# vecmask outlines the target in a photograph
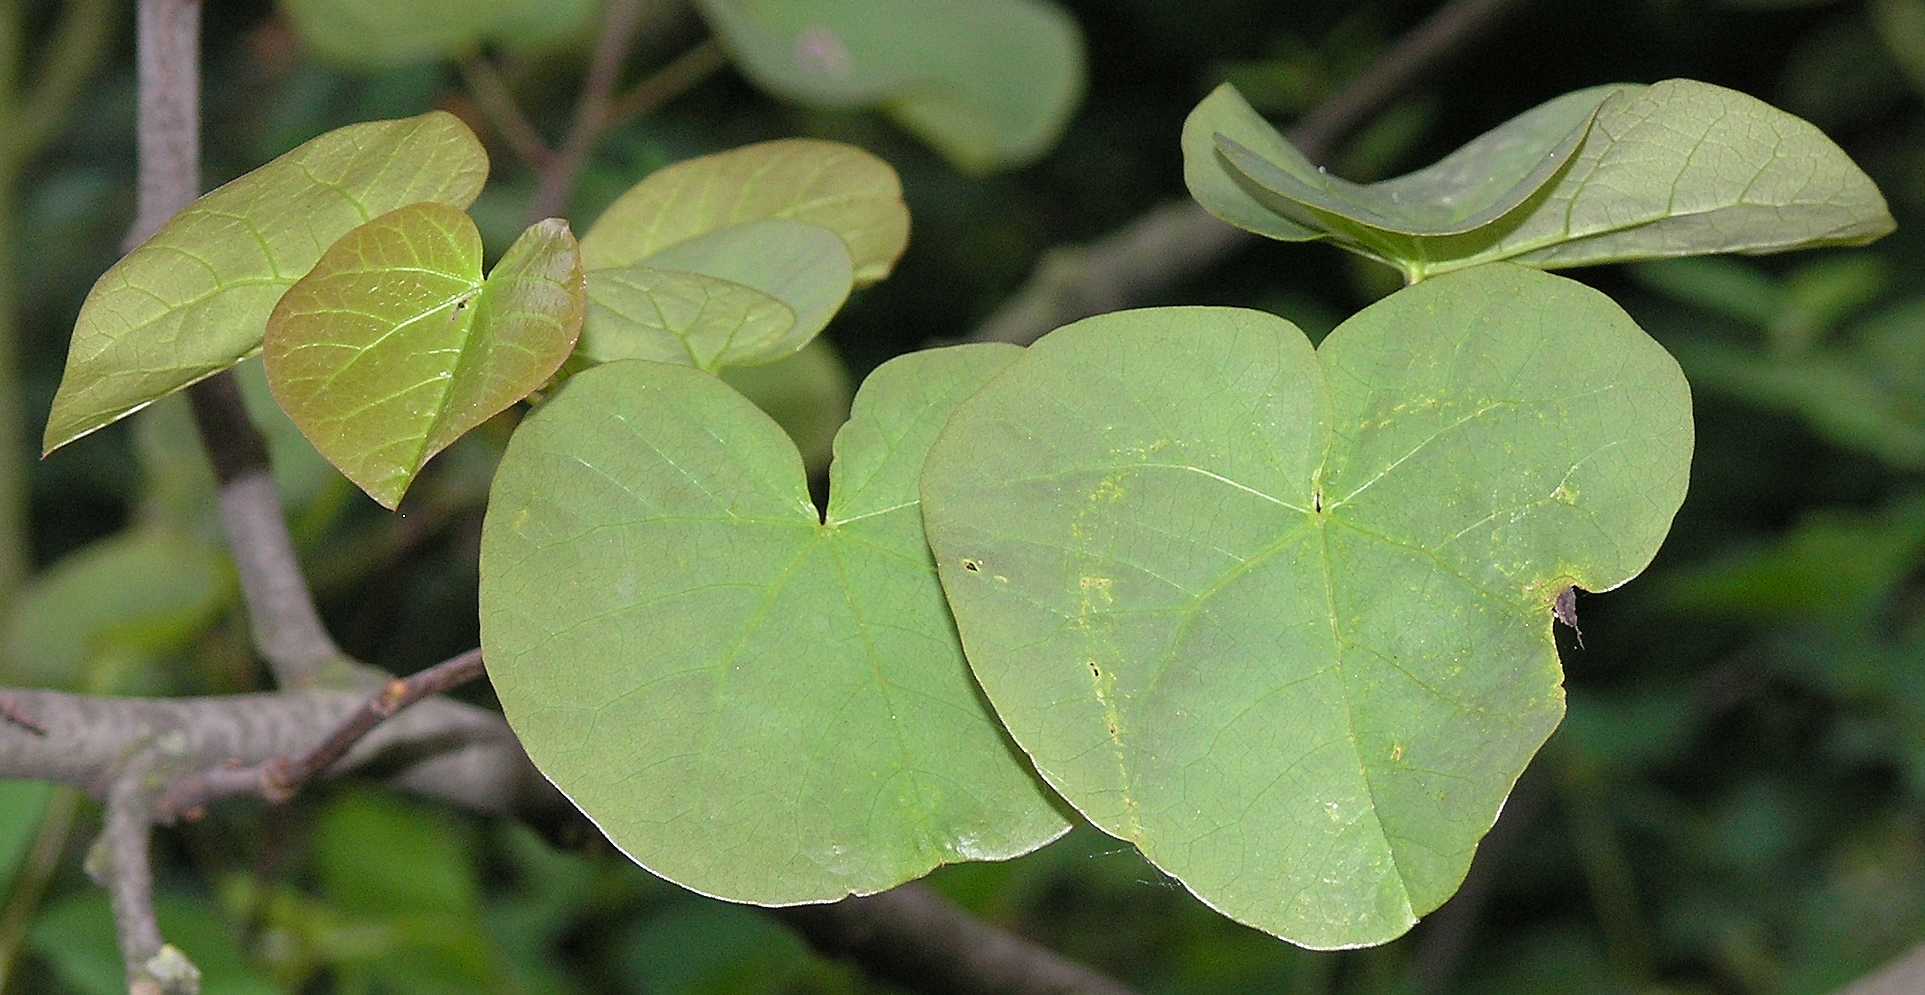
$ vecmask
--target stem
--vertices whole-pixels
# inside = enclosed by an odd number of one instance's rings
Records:
[[[603,26],[575,108],[573,123],[551,165],[540,173],[538,188],[529,208],[529,223],[564,213],[589,154],[599,136],[620,71],[633,45],[643,14],[643,8],[639,0],[610,0],[605,12]]]
[[[222,522],[237,571],[254,642],[279,685],[286,687],[318,686],[331,666],[346,659],[324,626],[295,551],[279,493],[271,474],[264,440],[250,422],[234,379],[223,374],[194,385],[188,393],[196,423],[219,482],[218,499]]]
[[[150,779],[153,772],[153,757],[145,749],[131,758],[108,789],[104,810],[104,826],[95,856],[89,859],[101,884],[108,890],[130,995],[162,995],[167,992],[194,995],[199,991],[199,972],[183,955],[164,941],[155,915],[150,847],[152,803]]]
[[[605,132],[627,121],[654,113],[677,97],[698,85],[727,65],[727,55],[719,43],[711,38],[683,53],[626,92],[612,99],[598,127]]]
[[[1014,995],[1052,995],[1071,992],[1098,995],[1131,995],[1126,986],[1030,941],[982,922],[922,885],[908,884],[886,892],[825,905],[794,906],[771,911],[825,954],[855,958],[875,977],[925,991],[992,992]]]
[[[1215,265],[1256,238],[1218,220],[1188,198],[1159,205],[1091,245],[1049,250],[1026,283],[967,337],[971,340],[1027,344],[1066,322],[1141,302]],[[1453,0],[1403,37],[1364,73],[1289,131],[1287,136],[1309,159],[1319,160],[1382,108],[1524,2],[1520,0]]]
[[[540,172],[550,167],[557,154],[546,145],[538,130],[523,111],[492,61],[483,56],[477,55],[461,60],[459,68],[469,93],[490,123],[520,160],[531,169]]]
[[[312,749],[298,756],[280,756],[252,766],[222,765],[177,781],[165,794],[156,808],[163,819],[198,810],[216,799],[255,792],[273,803],[287,802],[308,782],[331,769],[382,723],[425,698],[443,693],[484,675],[481,651],[476,648],[405,679],[397,679],[369,698]]]

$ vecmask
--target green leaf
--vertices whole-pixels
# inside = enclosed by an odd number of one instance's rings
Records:
[[[1428,281],[1390,296],[1337,327],[1316,351],[1291,323],[1241,309],[1165,308],[1098,316],[1054,332],[958,408],[928,457],[922,485],[926,527],[972,668],[1004,724],[1047,781],[1100,828],[1129,841],[1218,911],[1302,945],[1328,949],[1389,941],[1452,894],[1515,779],[1564,711],[1550,605],[1566,586],[1609,591],[1633,577],[1651,560],[1683,498],[1692,443],[1688,389],[1674,361],[1606,297],[1570,280],[1501,265]]]
[[[353,230],[328,250],[310,274],[289,290],[270,318],[264,356],[273,395],[319,452],[378,502],[393,509],[424,464],[468,431],[539,388],[559,369],[575,345],[587,306],[579,252],[566,222],[552,218],[528,229],[483,281],[481,236],[471,219],[455,207],[426,203],[397,209]]]
[[[1080,100],[1085,84],[1084,45],[1075,23],[1058,5],[1030,0],[977,0],[968,4],[936,0],[702,0],[697,5],[747,77],[779,97],[832,108],[879,107],[965,170],[984,171],[1023,164],[1041,155],[1056,142]]]
[[[55,789],[51,783],[10,780],[0,780],[0,901],[4,901],[11,893],[13,879],[21,863],[27,856],[40,832],[42,821]]]
[[[888,362],[867,380],[837,441],[826,524],[811,503],[799,454],[777,425],[716,378],[691,368],[637,361],[607,364],[572,378],[516,431],[495,479],[481,545],[481,620],[489,671],[507,716],[531,758],[622,850],[651,871],[704,894],[763,905],[817,902],[885,890],[950,861],[1011,858],[1053,840],[1067,825],[990,716],[969,676],[923,538],[915,484],[924,451],[956,402],[1021,353],[1013,347],[977,345],[919,353]]]
[[[688,364],[713,372],[729,367],[765,364],[789,356],[819,334],[843,304],[853,286],[852,262],[842,239],[829,229],[787,220],[773,219],[728,227],[672,246],[641,264],[594,271],[589,282],[589,310],[578,355],[594,363],[633,358]]]
[[[1779,626],[1806,620],[1860,622],[1870,619],[1925,558],[1925,494],[1899,499],[1871,513],[1826,506],[1806,516],[1793,527],[1763,541],[1733,545],[1708,561],[1669,571],[1660,589],[1662,596],[1677,610],[1694,614]]]
[[[1873,24],[1892,57],[1917,91],[1925,96],[1925,0],[1875,0],[1870,4]]]
[[[724,369],[720,377],[780,424],[795,443],[812,479],[826,471],[831,462],[833,438],[850,413],[854,384],[840,356],[826,340],[819,337],[785,360],[763,366]]]
[[[1925,468],[1925,334],[1925,298],[1917,298],[1886,309],[1832,341],[1789,355],[1706,340],[1681,343],[1677,354],[1694,381],[1704,389],[1731,396],[1760,407],[1786,412],[1802,418],[1816,433],[1842,447],[1874,456],[1897,468]]]
[[[868,284],[886,277],[907,245],[909,218],[898,178],[889,164],[853,146],[817,140],[793,139],[754,144],[681,162],[654,172],[616,199],[580,240],[585,269],[592,271],[649,262],[650,258],[688,241],[739,225],[771,219],[794,221],[830,229],[846,243],[857,283]]]
[[[280,6],[297,35],[323,61],[352,70],[377,71],[414,63],[456,58],[470,53],[484,41],[500,41],[521,49],[540,48],[569,38],[595,19],[597,4],[583,0],[490,0],[486,3],[461,0],[282,0]]]
[[[122,995],[128,991],[109,902],[105,893],[94,889],[63,900],[44,910],[32,924],[28,939],[32,950],[49,964],[67,991],[89,995]],[[183,895],[166,894],[156,897],[155,910],[162,935],[189,958],[201,973],[201,991],[207,995],[277,995],[283,991],[254,968],[241,946],[240,929],[213,911],[206,899],[196,900]]]
[[[1358,185],[1328,174],[1284,142],[1266,141],[1263,152],[1247,147],[1220,130],[1210,136],[1217,157],[1228,165],[1240,188],[1272,212],[1301,219],[1309,228],[1354,235],[1361,241],[1398,234],[1431,237],[1465,234],[1495,223],[1526,202],[1568,163],[1586,137],[1599,104],[1614,91],[1607,86],[1570,93],[1542,105],[1473,140],[1433,166],[1372,185]],[[1194,123],[1186,121],[1186,132],[1199,131],[1218,116],[1261,123],[1232,87],[1221,86],[1206,102],[1230,103],[1236,110],[1207,113]],[[1271,139],[1277,133],[1264,123],[1259,138]]]
[[[314,835],[314,858],[323,894],[347,913],[385,918],[402,915],[429,913],[472,919],[482,903],[468,828],[443,810],[431,809],[386,795],[357,792],[332,803],[319,816]]]
[[[1196,200],[1224,221],[1286,241],[1324,238],[1402,269],[1411,280],[1506,258],[1546,269],[1632,260],[1733,252],[1755,254],[1826,245],[1864,244],[1892,231],[1894,223],[1876,186],[1840,149],[1809,123],[1736,91],[1688,80],[1671,80],[1652,85],[1601,87],[1566,94],[1513,119],[1424,171],[1362,187],[1326,177],[1226,86],[1201,103],[1185,126],[1185,177]],[[1566,151],[1572,137],[1582,137],[1573,154]]]
[[[43,443],[46,453],[113,422],[160,398],[237,364],[260,348],[266,322],[282,294],[312,267],[332,242],[369,219],[410,203],[431,202],[464,207],[475,199],[487,175],[487,157],[473,133],[451,114],[432,112],[415,118],[359,124],[332,131],[201,197],[98,279],[82,305]]]
[[[232,569],[222,551],[208,542],[165,529],[146,528],[127,531],[92,543],[59,561],[37,577],[0,619],[0,684],[75,690],[95,686],[93,666],[103,659],[122,656],[153,657],[176,653],[208,629],[232,600]]]

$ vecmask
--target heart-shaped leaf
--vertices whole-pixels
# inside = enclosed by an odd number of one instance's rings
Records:
[[[883,365],[865,383],[837,440],[827,523],[816,515],[796,448],[769,418],[716,378],[690,368],[631,360],[575,375],[516,431],[497,474],[482,538],[481,639],[506,716],[535,764],[623,850],[651,871],[705,894],[765,905],[823,901],[884,890],[951,861],[1006,858],[1040,847],[1068,826],[998,726],[969,675],[923,537],[915,483],[925,451],[954,404],[1021,353],[1013,347],[977,345],[912,354]]]
[[[1202,206],[1231,224],[1284,241],[1325,238],[1404,270],[1413,279],[1506,258],[1546,269],[1629,260],[1731,252],[1764,253],[1826,245],[1864,244],[1892,231],[1893,221],[1875,184],[1813,125],[1739,92],[1689,80],[1670,80],[1649,86],[1621,85],[1580,90],[1545,103],[1487,133],[1426,170],[1371,185],[1348,184],[1316,169],[1229,87],[1219,88],[1192,113],[1184,132],[1186,183]]]
[[[553,218],[533,226],[513,244],[484,282],[481,238],[472,220],[460,210],[440,204],[417,204],[388,213],[352,231],[329,249],[312,271],[286,293],[269,322],[264,358],[273,395],[319,452],[383,506],[394,508],[425,462],[468,431],[540,387],[560,368],[574,346],[587,307],[578,250],[567,223]]]
[[[955,411],[923,470],[924,520],[972,667],[1006,727],[1050,783],[1099,827],[1126,840],[1226,915],[1306,946],[1325,948],[1387,942],[1453,893],[1518,774],[1563,714],[1561,678],[1552,632],[1552,601],[1569,586],[1608,591],[1637,574],[1653,556],[1683,498],[1692,442],[1688,389],[1674,361],[1606,297],[1575,282],[1513,266],[1494,265],[1415,285],[1358,313],[1314,350],[1291,323],[1236,309],[1166,308],[1098,316],[1052,333]]]
[[[451,114],[432,112],[415,118],[359,124],[332,131],[201,197],[103,275],[89,292],[76,321],[66,367],[44,436],[46,453],[115,421],[168,394],[235,365],[259,349],[269,315],[285,290],[309,271],[329,244],[367,220],[409,203],[432,202],[466,208],[478,194],[489,170],[485,153],[471,131]]]
[[[593,271],[589,281],[590,311],[577,355],[593,363],[632,358],[689,364],[708,371],[769,363],[792,354],[816,336],[843,305],[853,285],[852,264],[844,242],[830,229],[788,220],[772,219],[731,226],[677,244],[650,257],[646,263]]]
[[[773,94],[805,103],[840,108],[878,106],[964,169],[983,171],[1030,162],[1054,144],[1080,100],[1085,83],[1083,43],[1075,23],[1057,5],[1030,0],[976,0],[967,4],[938,0],[701,0],[698,6],[746,75]]]

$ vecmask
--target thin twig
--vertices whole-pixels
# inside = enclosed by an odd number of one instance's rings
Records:
[[[1188,199],[1161,204],[1091,245],[1049,251],[1024,285],[972,331],[969,340],[1028,343],[1068,321],[1144,302],[1182,281],[1209,268],[1257,239],[1214,218]],[[1525,0],[1453,0],[1394,44],[1368,70],[1288,132],[1291,141],[1312,161],[1326,157],[1337,143]]]
[[[319,684],[330,666],[345,658],[323,623],[295,551],[278,489],[271,475],[265,443],[249,419],[234,379],[223,374],[197,384],[187,393],[199,432],[216,471],[221,519],[235,563],[254,642],[280,687],[305,687]]]
[[[489,122],[519,159],[531,169],[539,172],[550,167],[556,158],[556,152],[548,146],[538,130],[523,110],[493,62],[485,56],[475,55],[459,62],[460,71],[470,95]]]
[[[823,953],[858,960],[871,975],[921,991],[1021,995],[1059,995],[1073,992],[1094,995],[1131,995],[1131,988],[1013,933],[986,924],[924,886],[911,883],[886,892],[825,905],[800,906],[771,910]]]
[[[140,0],[137,8],[138,144],[138,204],[136,220],[122,246],[128,250],[139,244],[195,199],[200,189],[199,40],[201,4],[196,0]]]
[[[131,758],[107,790],[101,839],[91,863],[95,876],[108,891],[130,995],[191,995],[199,990],[199,972],[185,956],[163,940],[153,906],[153,884],[150,851],[152,817],[151,778],[154,766],[150,754],[143,750]]]
[[[684,52],[624,93],[611,98],[599,125],[600,130],[605,133],[627,121],[652,114],[707,79],[728,64],[727,55],[720,43],[711,38]]]
[[[605,10],[602,29],[575,108],[573,122],[554,161],[541,172],[536,193],[530,203],[529,223],[564,213],[579,176],[598,137],[623,64],[633,46],[644,12],[641,0],[610,0]]]
[[[320,743],[303,754],[279,756],[251,766],[227,765],[211,768],[178,780],[167,790],[156,808],[163,820],[198,811],[213,801],[237,795],[257,793],[271,802],[281,803],[291,799],[308,782],[331,769],[378,726],[422,699],[443,693],[480,677],[484,672],[481,651],[476,648],[406,678],[391,681],[335,727]]]
[[[259,649],[280,683],[303,686],[317,680],[322,669],[341,655],[322,625],[296,561],[279,497],[269,474],[265,443],[246,415],[232,378],[224,375],[198,383],[187,391],[200,432],[219,479],[221,512]],[[139,191],[137,219],[126,240],[129,246],[139,244],[195,199],[200,189],[199,36],[201,4],[196,0],[140,0],[137,57],[139,85]]]

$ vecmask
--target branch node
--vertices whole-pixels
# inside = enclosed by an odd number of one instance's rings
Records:
[[[39,737],[45,737],[49,734],[46,726],[27,713],[11,695],[0,695],[0,719]]]

